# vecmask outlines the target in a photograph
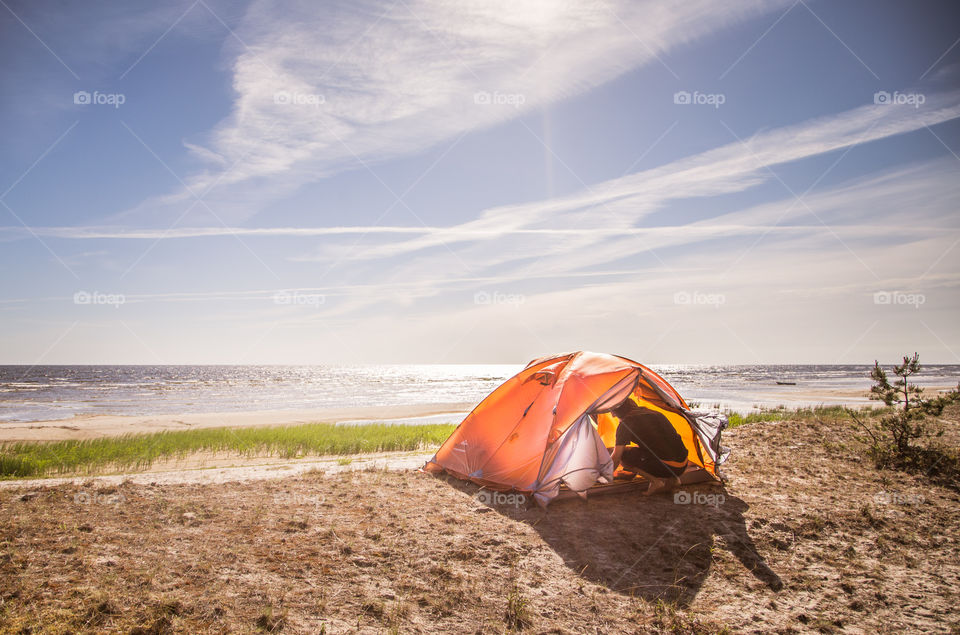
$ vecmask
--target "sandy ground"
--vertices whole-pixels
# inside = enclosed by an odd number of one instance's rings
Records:
[[[19,423],[0,423],[0,442],[19,441],[46,441],[108,437],[131,433],[148,433],[172,430],[219,427],[246,427],[327,422],[391,420],[450,414],[457,423],[475,404],[469,403],[440,403],[402,406],[379,406],[298,410],[276,410],[243,412],[140,416],[95,415],[74,417],[70,419]]]
[[[519,630],[535,633],[793,633],[960,632],[960,494],[917,476],[877,471],[863,456],[849,422],[809,420],[744,425],[726,435],[733,452],[727,486],[687,485],[684,499],[628,493],[556,502],[545,512],[515,499],[492,503],[470,484],[411,471],[356,470],[230,483],[153,484],[102,481],[0,489],[0,633],[134,633],[201,632],[372,633],[405,632],[498,633]],[[953,428],[960,426],[960,407],[943,418]]]
[[[38,479],[0,480],[0,488],[46,487],[69,484],[86,484],[98,487],[113,486],[125,483],[157,485],[190,484],[206,484],[255,481],[283,478],[310,472],[331,474],[350,470],[417,470],[432,457],[433,452],[410,451],[406,452],[388,452],[326,457],[312,457],[296,459],[283,459],[276,457],[243,457],[194,454],[183,459],[156,462],[143,471],[92,476],[57,477]]]
[[[860,408],[865,406],[874,407],[883,406],[879,402],[869,399],[870,391],[818,387],[814,389],[801,384],[799,385],[765,386],[762,391],[757,392],[753,401],[748,404],[757,407],[774,408],[781,405],[791,409],[806,407],[813,405],[840,405]],[[925,396],[933,396],[941,392],[946,392],[956,389],[957,385],[931,384],[923,385]],[[716,402],[709,399],[692,400],[700,402],[705,409],[712,407]],[[739,409],[742,405],[733,408]]]

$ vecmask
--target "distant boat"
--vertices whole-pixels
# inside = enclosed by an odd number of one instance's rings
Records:
[[[778,385],[796,385],[796,382],[786,381],[776,381],[777,386]]]

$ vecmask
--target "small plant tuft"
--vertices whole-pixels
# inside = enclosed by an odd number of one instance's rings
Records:
[[[280,632],[286,624],[287,620],[287,609],[281,610],[279,614],[275,614],[274,609],[272,605],[268,605],[261,613],[260,617],[256,621],[256,626],[261,630],[270,633]]]
[[[505,620],[508,630],[513,631],[519,631],[532,625],[532,621],[528,606],[529,600],[523,596],[518,585],[515,583],[507,598],[507,607],[505,615]]]

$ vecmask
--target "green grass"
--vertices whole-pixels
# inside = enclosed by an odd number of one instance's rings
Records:
[[[759,422],[769,422],[787,420],[824,420],[835,421],[841,419],[850,419],[846,413],[847,408],[843,406],[824,406],[806,407],[790,410],[783,406],[771,409],[765,408],[757,412],[744,415],[739,413],[728,413],[729,428],[733,428],[742,425]],[[884,409],[870,409],[871,415],[883,413]]]
[[[345,455],[370,452],[416,450],[440,445],[457,426],[450,424],[409,425],[372,424],[340,426],[324,422],[302,425],[241,428],[212,428],[131,435],[82,441],[0,443],[0,479],[23,478],[73,474],[93,474],[111,470],[115,471],[145,469],[158,460],[184,457],[196,453],[216,453],[243,456],[277,456],[283,458],[325,455]],[[783,406],[745,415],[728,413],[730,428],[750,423],[802,419],[838,420],[846,417],[844,408],[839,406],[822,406],[789,410]],[[883,409],[874,409],[871,414],[883,413]]]
[[[184,457],[194,453],[209,452],[233,454],[240,456],[274,456],[292,458],[310,455],[342,455],[383,451],[405,451],[422,449],[440,445],[457,427],[453,424],[403,425],[376,424],[339,426],[325,422],[300,425],[241,428],[212,428],[144,434],[133,434],[95,440],[46,442],[23,442],[0,444],[0,478],[7,479],[69,474],[90,474],[107,470],[145,469],[157,460]]]
[[[728,414],[728,427],[732,428],[751,423],[777,421],[783,420],[788,413],[785,411],[764,409],[759,412],[751,413],[744,415],[736,412]]]

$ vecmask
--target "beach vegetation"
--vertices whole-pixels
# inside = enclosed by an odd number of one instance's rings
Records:
[[[767,423],[788,420],[809,420],[813,421],[836,420],[846,415],[846,409],[842,406],[821,405],[789,409],[782,405],[774,408],[759,408],[757,412],[745,413],[727,412],[728,428],[734,428],[742,425],[763,422]]]
[[[865,421],[851,410],[847,413],[866,435],[868,454],[878,469],[892,469],[921,474],[956,483],[960,472],[960,459],[956,448],[950,448],[938,442],[945,430],[939,417],[947,406],[960,400],[960,388],[929,398],[923,394],[923,389],[910,379],[922,371],[918,353],[911,356],[904,356],[901,364],[894,365],[892,370],[895,377],[892,381],[887,372],[877,360],[870,376],[874,383],[870,391],[870,398],[884,403],[888,409],[883,415],[871,421]]]
[[[244,457],[274,456],[285,459],[330,455],[344,457],[353,454],[377,452],[423,450],[439,446],[455,429],[455,424],[433,424],[413,425],[391,424],[338,425],[329,423],[238,428],[208,428],[125,435],[99,439],[46,442],[17,442],[0,444],[0,478],[29,478],[59,475],[100,473],[111,470],[120,471],[145,470],[158,460],[181,459],[196,454],[230,455]],[[340,465],[350,464],[341,460]]]

